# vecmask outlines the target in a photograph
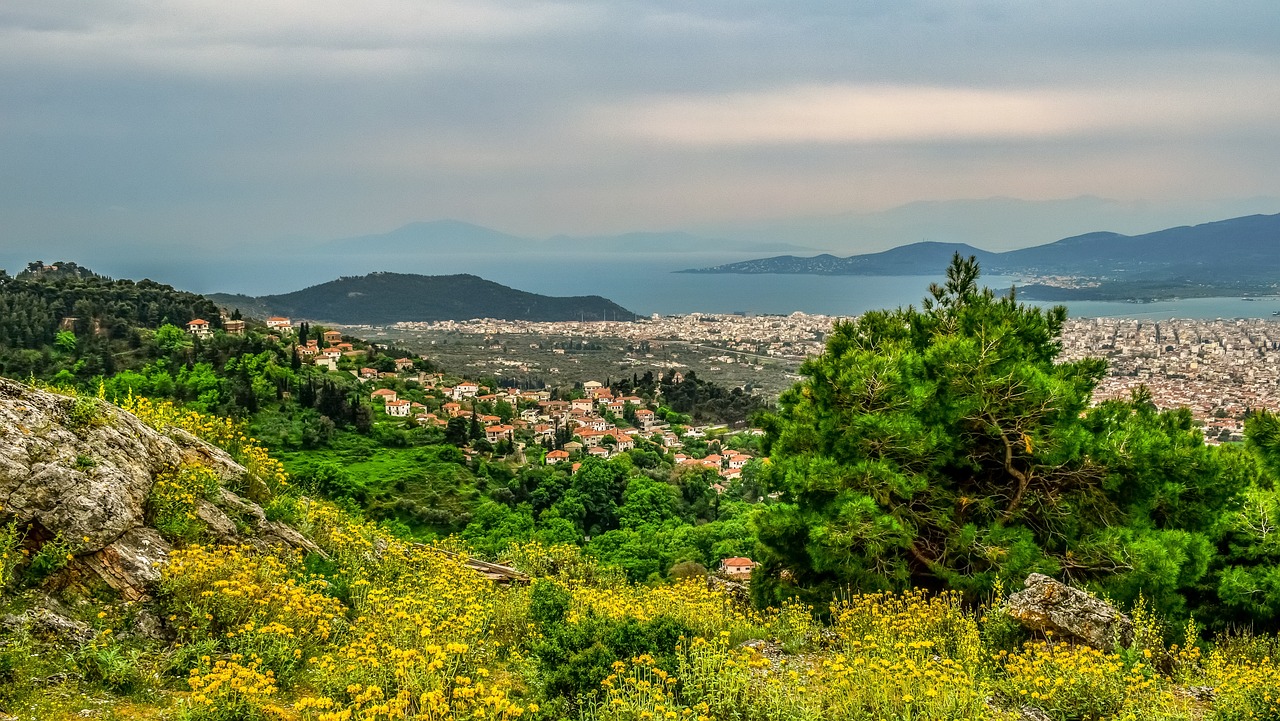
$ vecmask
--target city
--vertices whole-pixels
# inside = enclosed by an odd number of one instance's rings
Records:
[[[1095,401],[1128,396],[1131,391],[1145,384],[1160,408],[1188,407],[1210,442],[1241,440],[1243,415],[1251,408],[1280,409],[1280,322],[1265,319],[1159,320],[1112,318],[1068,319],[1062,337],[1063,361],[1092,356],[1108,359],[1110,373],[1095,392]],[[675,316],[655,316],[635,322],[565,322],[547,323],[483,319],[426,323],[399,323],[387,328],[348,328],[373,337],[391,337],[403,342],[417,341],[430,356],[442,349],[432,345],[445,336],[494,340],[524,337],[525,344],[506,343],[507,353],[518,355],[532,349],[565,356],[550,338],[619,344],[621,365],[663,368],[690,368],[711,378],[728,367],[774,376],[773,383],[758,379],[757,386],[767,391],[790,385],[803,358],[823,351],[825,337],[840,318],[824,315],[741,315],[700,313]],[[495,342],[473,363],[509,373],[569,373],[558,366],[575,362],[571,355],[554,366],[540,367],[538,359],[510,359],[492,354],[505,346]],[[662,352],[677,348],[684,353],[660,357]]]

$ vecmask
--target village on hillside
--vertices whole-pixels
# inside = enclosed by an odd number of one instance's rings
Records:
[[[317,327],[313,332],[304,329],[294,348],[299,360],[333,372],[347,372],[368,385],[371,405],[385,420],[401,420],[428,427],[449,428],[451,422],[472,441],[483,441],[489,449],[507,451],[522,461],[548,465],[569,464],[573,473],[588,456],[606,459],[642,445],[668,454],[676,465],[713,469],[723,481],[712,488],[723,494],[727,482],[741,478],[743,469],[756,457],[749,452],[729,448],[729,436],[762,437],[761,429],[749,428],[730,433],[724,424],[695,425],[662,405],[661,398],[648,398],[591,380],[575,385],[565,394],[546,389],[497,388],[432,370],[425,356],[380,360],[377,367],[362,364],[377,347],[341,332]],[[298,334],[290,318],[273,317],[266,320],[267,329],[276,339]],[[195,318],[186,325],[190,334],[205,337],[213,332],[208,321]],[[230,334],[244,333],[245,321],[222,318],[222,330]],[[668,379],[677,385],[684,380],[681,371],[672,371]],[[471,455],[481,449],[469,443],[463,449]]]

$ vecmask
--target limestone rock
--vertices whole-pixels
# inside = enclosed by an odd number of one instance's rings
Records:
[[[267,520],[261,506],[232,492],[232,487],[261,498],[266,492],[230,455],[177,428],[161,434],[124,411],[96,399],[67,397],[0,378],[0,523],[14,522],[30,529],[29,536],[40,543],[58,535],[71,545],[74,558],[67,573],[95,576],[130,601],[147,597],[171,548],[155,530],[146,526],[145,505],[157,474],[186,464],[200,463],[214,470],[223,485],[216,497],[200,502],[196,514],[217,542],[259,546],[284,545],[312,552],[319,549],[291,528]]]
[[[140,525],[145,501],[157,472],[180,461],[178,445],[131,416],[93,399],[79,400],[32,389],[0,378],[0,506],[1,514],[23,525],[34,523],[84,548],[95,550],[106,546],[131,528]],[[90,422],[77,421],[77,402],[81,418],[91,409],[102,420]]]
[[[36,607],[17,615],[3,616],[0,620],[0,628],[11,633],[25,632],[43,639],[82,644],[92,640],[96,633],[86,624],[66,617],[48,608]]]
[[[1132,641],[1133,625],[1131,620],[1111,606],[1081,590],[1073,588],[1041,574],[1031,574],[1025,581],[1025,589],[1011,595],[1007,600],[1006,609],[1010,616],[1028,628],[1036,631],[1052,632],[1061,638],[1075,640],[1102,650],[1111,650],[1118,644],[1127,645]]]
[[[750,593],[748,587],[744,584],[729,580],[713,574],[707,576],[707,586],[708,590],[725,594],[733,601],[741,605],[750,606]]]
[[[79,560],[80,566],[92,572],[126,600],[135,601],[145,598],[149,589],[160,580],[160,573],[171,547],[154,529],[144,526],[136,526],[123,534],[109,545]]]

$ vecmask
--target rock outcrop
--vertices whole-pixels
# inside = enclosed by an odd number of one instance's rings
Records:
[[[59,536],[73,548],[70,572],[94,576],[130,600],[142,599],[157,580],[170,546],[155,530],[146,526],[145,505],[158,473],[196,462],[215,470],[224,486],[216,498],[201,502],[197,513],[212,539],[222,543],[279,544],[315,549],[293,529],[267,520],[259,504],[233,493],[229,487],[255,489],[252,477],[226,453],[177,428],[161,434],[113,405],[90,398],[74,398],[32,388],[0,377],[0,524],[14,521],[28,529],[28,539],[39,543]]]
[[[1032,574],[1025,580],[1025,589],[1009,596],[1005,607],[1011,617],[1032,630],[1053,633],[1060,638],[1078,641],[1102,650],[1111,650],[1118,644],[1127,645],[1132,641],[1133,625],[1130,619],[1108,604],[1082,591],[1040,574]]]

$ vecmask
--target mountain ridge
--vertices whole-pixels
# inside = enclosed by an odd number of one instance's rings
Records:
[[[626,319],[636,317],[633,312],[601,296],[546,296],[519,290],[470,274],[456,274],[435,276],[388,272],[377,272],[358,276],[346,276],[288,293],[262,296],[251,296],[213,293],[207,296],[223,307],[239,309],[252,315],[278,315],[351,325],[378,325],[404,321],[464,320],[487,317],[508,320],[549,321]]]
[[[841,257],[825,254],[812,257],[778,256],[681,271],[693,273],[863,275],[933,275],[956,253],[976,256],[985,271],[998,275],[1063,276],[1087,282],[1078,297],[1113,295],[1125,284],[1137,280],[1144,284],[1143,296],[1160,295],[1162,286],[1181,294],[1254,291],[1273,287],[1280,272],[1280,215],[1258,214],[1132,235],[1097,230],[1032,247],[1001,252],[986,251],[963,243],[920,242],[904,245],[885,251]],[[1033,283],[1026,288],[1035,294],[1042,285]]]

